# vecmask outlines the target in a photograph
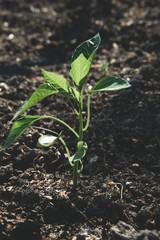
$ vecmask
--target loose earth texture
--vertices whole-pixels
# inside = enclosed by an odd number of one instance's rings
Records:
[[[33,1],[29,0],[0,0],[0,130],[0,146],[2,147],[12,124],[10,121],[24,100],[44,81],[41,72],[41,68],[48,70],[69,78],[70,60],[75,47],[83,41],[92,37],[99,31],[102,39],[101,46],[97,53],[87,80],[86,89],[92,86],[104,75],[120,76],[129,81],[132,87],[121,91],[94,94],[91,100],[91,121],[89,129],[84,135],[84,139],[88,144],[89,149],[86,156],[83,160],[84,169],[79,179],[79,183],[76,191],[72,191],[72,170],[69,165],[62,145],[58,141],[55,146],[43,150],[36,147],[38,137],[45,131],[30,128],[13,144],[0,154],[0,240],[48,240],[57,239],[88,240],[92,239],[127,240],[160,240],[160,103],[160,11],[158,7],[159,0],[116,0],[112,1],[108,0],[62,0],[58,1],[44,0]],[[47,115],[56,116],[76,128],[78,127],[76,116],[62,96],[54,95],[45,99],[27,112],[33,115]],[[62,127],[59,123],[49,120],[38,122],[37,126],[50,129],[57,132],[63,131],[72,154],[74,153],[76,144],[73,134]],[[86,102],[86,95],[84,95],[84,105]]]

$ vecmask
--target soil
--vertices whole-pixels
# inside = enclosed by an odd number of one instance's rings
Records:
[[[45,0],[32,1],[28,0],[0,0],[0,99],[0,138],[2,147],[12,124],[10,121],[22,102],[39,86],[44,82],[41,72],[41,68],[61,75],[69,79],[70,61],[74,49],[83,41],[92,37],[99,31],[102,41],[87,79],[86,90],[90,85],[93,86],[104,74],[123,77],[129,81],[132,87],[127,89],[115,92],[108,92],[94,94],[91,100],[91,121],[90,126],[84,136],[89,148],[86,156],[83,161],[84,168],[79,178],[77,190],[72,191],[72,170],[67,160],[63,147],[58,142],[55,146],[44,150],[37,148],[37,138],[45,131],[30,128],[13,144],[0,154],[0,240],[19,240],[86,239],[108,239],[112,240],[125,239],[160,239],[160,107],[160,10],[158,6],[159,0],[116,0],[112,1],[106,0],[78,0],[61,0],[57,1]],[[52,95],[33,107],[26,113],[34,115],[46,115],[57,116],[75,128],[78,127],[76,116],[62,95]],[[50,129],[57,132],[62,131],[73,155],[75,150],[75,139],[72,133],[63,128],[59,123],[51,121],[40,121],[37,126]],[[107,73],[103,67],[105,61],[109,69]],[[85,92],[84,99],[85,107],[87,96]]]

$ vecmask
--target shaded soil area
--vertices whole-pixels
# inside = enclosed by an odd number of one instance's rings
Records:
[[[59,143],[45,150],[37,148],[37,138],[45,131],[40,131],[30,128],[13,144],[0,154],[0,240],[36,240],[69,239],[75,240],[90,239],[131,240],[160,239],[160,66],[160,11],[158,7],[159,1],[153,0],[132,1],[128,0],[90,0],[62,0],[58,1],[44,0],[33,1],[29,0],[0,0],[0,138],[2,147],[12,124],[10,121],[20,105],[34,90],[44,82],[41,72],[41,68],[60,74],[69,80],[70,60],[75,47],[83,41],[92,37],[99,31],[102,39],[101,45],[93,62],[85,87],[87,89],[92,86],[104,75],[120,76],[129,81],[132,87],[118,92],[108,92],[94,94],[91,100],[91,121],[89,129],[84,135],[84,139],[87,143],[89,148],[87,154],[83,160],[84,168],[80,176],[76,192],[72,190],[72,172],[63,148]],[[62,95],[54,95],[45,99],[29,110],[28,114],[56,116],[65,121],[76,129],[78,125],[76,116]],[[50,129],[57,132],[62,131],[73,155],[76,144],[74,136],[58,123],[51,121],[39,121],[36,126]],[[84,105],[86,106],[87,95],[84,94]]]

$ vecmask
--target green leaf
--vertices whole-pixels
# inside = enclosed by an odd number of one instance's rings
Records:
[[[101,41],[99,33],[97,33],[94,37],[88,40],[87,40],[78,46],[75,51],[72,57],[72,62],[73,62],[78,58],[80,54],[83,54],[86,59],[91,63],[93,58],[94,57],[99,46]]]
[[[20,107],[14,116],[12,120],[13,120],[25,111],[43,99],[48,96],[59,92],[59,91],[54,88],[52,84],[46,83],[42,85],[37,89],[36,89],[30,97],[26,100],[24,102]]]
[[[29,115],[24,117],[20,119],[19,119],[16,121],[14,123],[11,129],[4,145],[2,149],[1,148],[1,152],[3,150],[13,143],[13,141],[14,141],[20,136],[24,133],[24,131],[36,121],[42,118],[43,118],[45,117],[37,116],[33,116]]]
[[[79,142],[78,142],[77,146],[77,150],[75,154],[71,157],[70,156],[69,162],[70,160],[71,165],[75,162],[81,160],[86,154],[86,152],[88,148],[86,142],[81,141]]]
[[[78,102],[79,102],[79,99],[80,95],[78,91],[77,91],[75,87],[71,86],[69,88],[69,92],[72,97]]]
[[[46,71],[43,69],[42,68],[42,73],[45,79],[45,82],[50,83],[58,90],[59,90],[59,92],[63,94],[68,93],[68,83],[66,79],[61,76],[58,75],[54,73]]]
[[[37,147],[48,147],[54,144],[56,140],[57,141],[59,138],[59,136],[55,136],[51,135],[47,134],[49,135],[43,135],[39,138],[37,143]]]
[[[72,62],[71,67],[70,75],[76,84],[77,86],[81,87],[83,85],[90,68],[91,64],[83,55],[84,54],[80,54],[75,61]]]
[[[105,76],[107,77],[104,77],[97,82],[93,89],[88,92],[91,93],[92,93],[100,91],[106,91],[119,90],[130,87],[131,86],[127,81],[122,78],[110,76]]]

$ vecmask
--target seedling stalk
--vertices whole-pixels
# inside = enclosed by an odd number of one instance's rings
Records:
[[[70,73],[71,81],[68,82],[65,78],[54,73],[49,72],[42,69],[42,73],[46,82],[36,89],[31,95],[20,107],[14,116],[12,120],[14,122],[4,145],[0,152],[7,148],[9,146],[20,136],[34,123],[39,120],[46,119],[51,119],[60,123],[66,127],[74,134],[77,140],[77,145],[75,153],[72,157],[70,153],[69,149],[66,143],[62,137],[62,133],[55,136],[55,132],[51,130],[46,129],[42,129],[49,132],[53,135],[44,135],[39,138],[37,146],[40,147],[48,147],[54,144],[56,140],[60,140],[64,147],[67,153],[68,159],[70,164],[73,169],[73,188],[75,189],[77,186],[77,179],[79,175],[83,168],[82,160],[86,154],[87,148],[87,144],[83,140],[83,133],[88,129],[90,121],[90,102],[92,94],[103,91],[108,91],[119,90],[130,87],[130,85],[127,81],[122,78],[115,77],[111,76],[106,76],[101,78],[95,85],[92,89],[87,91],[88,96],[87,105],[87,119],[84,127],[83,124],[83,103],[84,85],[91,66],[92,61],[100,44],[101,39],[99,34],[96,34],[94,37],[84,42],[78,46],[73,54],[71,61],[71,68]],[[16,120],[23,112],[27,110],[40,101],[50,95],[57,94],[57,93],[61,94],[67,98],[69,103],[78,117],[79,119],[79,135],[72,127],[62,120],[56,117],[50,116],[37,116],[27,115],[17,120]]]

